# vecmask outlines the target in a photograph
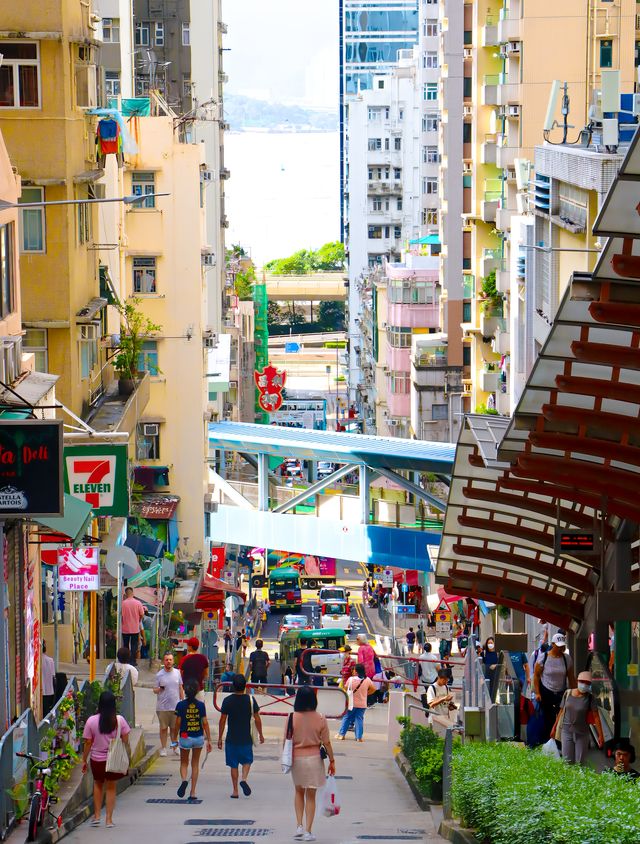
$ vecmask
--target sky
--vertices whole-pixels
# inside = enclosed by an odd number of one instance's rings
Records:
[[[338,60],[338,0],[223,0],[223,20],[228,24],[228,33],[224,38],[225,55],[224,60],[225,71],[230,76],[226,92],[277,102],[290,103],[325,109],[337,109],[339,69]]]

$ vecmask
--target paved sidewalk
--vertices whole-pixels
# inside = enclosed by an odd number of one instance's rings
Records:
[[[68,836],[68,842],[98,843],[152,842],[156,844],[191,844],[203,838],[230,838],[243,844],[276,843],[291,840],[295,827],[292,780],[280,772],[280,754],[283,718],[264,718],[266,743],[256,750],[256,759],[249,780],[254,792],[250,798],[230,799],[230,781],[223,754],[215,747],[200,775],[198,791],[203,803],[192,805],[177,799],[176,790],[180,781],[177,755],[159,758],[140,781],[118,797],[115,815],[116,829],[92,828],[86,823]],[[431,813],[419,809],[388,748],[386,707],[377,706],[366,713],[365,742],[357,745],[352,738],[344,742],[333,741],[342,800],[342,811],[337,818],[316,817],[314,832],[319,842],[338,844],[358,844],[373,837],[384,844],[394,841],[444,842],[436,832]],[[135,693],[138,720],[146,730],[157,731],[157,722],[153,721],[154,696],[150,690],[142,688]],[[206,702],[214,740],[217,736],[218,714],[212,710],[211,697],[208,693]],[[338,721],[330,721],[332,734],[337,731]],[[149,742],[155,741],[154,733],[147,733]]]

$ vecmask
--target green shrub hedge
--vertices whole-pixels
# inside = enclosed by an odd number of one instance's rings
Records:
[[[398,721],[403,727],[399,741],[400,748],[410,764],[416,777],[420,789],[425,795],[441,800],[442,792],[443,760],[444,740],[429,727],[412,724],[408,718],[399,717]]]
[[[640,840],[640,785],[626,778],[567,764],[519,746],[504,743],[498,744],[469,743],[455,747],[453,757],[453,809],[464,825],[476,829],[480,840],[488,839],[493,844],[615,844],[638,844]]]

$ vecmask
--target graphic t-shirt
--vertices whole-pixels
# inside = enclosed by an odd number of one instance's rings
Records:
[[[225,698],[221,705],[221,713],[227,715],[228,721],[226,740],[229,744],[238,745],[246,745],[251,744],[251,726],[252,708],[254,713],[259,712],[259,707],[254,698],[246,694],[238,694],[234,693]]]
[[[176,714],[179,719],[179,732],[181,737],[186,738],[191,738],[198,737],[203,735],[203,721],[206,717],[206,708],[203,702],[195,699],[189,700],[186,699],[178,702],[175,709]]]

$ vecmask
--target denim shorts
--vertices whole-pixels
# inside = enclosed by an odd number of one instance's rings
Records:
[[[202,748],[204,745],[204,736],[203,735],[199,736],[187,737],[180,736],[179,741],[179,745],[181,749],[189,750]]]
[[[231,768],[237,768],[241,765],[253,764],[253,746],[251,743],[247,744],[232,744],[227,741],[225,743],[225,755],[226,765]]]

